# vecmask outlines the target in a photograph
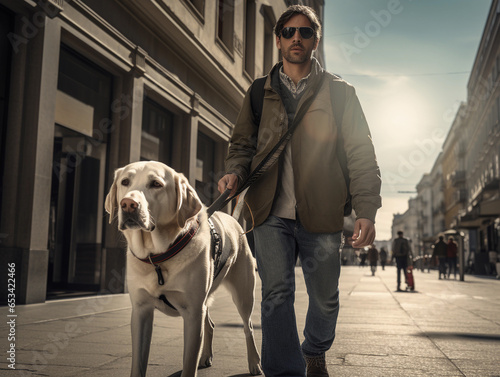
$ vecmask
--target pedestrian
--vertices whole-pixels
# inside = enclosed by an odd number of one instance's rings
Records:
[[[423,273],[426,268],[427,268],[427,272],[430,273],[430,271],[432,263],[432,258],[430,254],[426,254],[425,252],[424,257],[424,268]]]
[[[411,254],[411,248],[408,239],[403,237],[403,231],[398,231],[397,233],[398,237],[393,240],[392,248],[392,252],[391,263],[394,259],[396,260],[397,274],[397,291],[403,291],[401,288],[401,273],[402,271],[406,282],[406,272],[408,265],[408,259]]]
[[[486,270],[488,275],[498,275],[499,271],[496,270],[496,266],[498,258],[498,252],[493,250],[488,252],[488,262],[489,262],[486,266]]]
[[[363,269],[366,265],[367,253],[364,249],[360,251],[360,267],[363,267]]]
[[[385,266],[387,262],[387,251],[385,247],[382,247],[380,251],[380,263],[382,267],[382,270],[385,270]]]
[[[263,174],[250,186],[246,196],[245,219],[255,225],[254,233],[258,270],[262,283],[261,321],[262,325],[262,363],[265,376],[328,376],[324,353],[329,350],[334,340],[339,307],[340,252],[343,242],[344,205],[348,194],[336,146],[343,145],[347,159],[353,207],[357,216],[352,237],[354,249],[371,245],[375,237],[374,217],[381,204],[380,193],[381,180],[369,129],[353,87],[339,78],[325,72],[317,60],[312,55],[319,43],[321,26],[315,13],[309,6],[295,5],[289,7],[280,17],[275,26],[276,44],[284,59],[272,68],[265,81],[262,111],[259,124],[252,108],[251,89],[247,92],[231,138],[226,164],[226,174],[219,182],[219,192],[230,189],[232,194],[275,145],[295,116],[304,110],[303,104],[315,91],[319,91],[307,113],[299,123],[278,162]],[[294,310],[295,268],[297,256],[301,259],[309,300],[308,312],[304,332],[304,341],[300,345]],[[333,106],[335,99],[331,90],[333,83],[341,84],[345,98],[340,123],[335,121]]]
[[[450,277],[451,272],[453,268],[453,272],[454,274],[454,278],[456,281],[457,269],[457,257],[458,247],[456,242],[455,242],[453,237],[449,237],[447,245],[447,253],[448,275],[448,280]]]
[[[378,250],[377,250],[375,245],[373,243],[368,251],[367,256],[367,257],[370,264],[371,272],[372,272],[372,276],[374,276],[377,268],[377,263],[379,256]]]
[[[439,240],[435,243],[432,258],[437,261],[439,273],[439,279],[442,279],[441,276],[442,274],[444,279],[445,277],[446,279],[446,267],[447,249],[447,245],[444,241],[444,237],[443,236],[439,236]]]

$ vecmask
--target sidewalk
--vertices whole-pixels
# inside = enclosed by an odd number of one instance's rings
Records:
[[[337,328],[337,335],[334,345],[327,355],[328,368],[331,376],[500,376],[500,281],[465,275],[465,282],[450,280],[438,280],[436,270],[430,273],[415,271],[416,293],[395,292],[395,267],[387,267],[383,272],[380,267],[373,278],[368,267],[343,267],[340,286],[341,308]],[[5,317],[0,327],[3,357],[0,361],[0,376],[63,376],[120,377],[129,375],[131,360],[130,317],[131,308],[128,295],[111,295],[16,307],[16,371],[10,370],[6,359],[9,352],[7,307],[0,307],[0,313]],[[198,372],[199,377],[248,376],[244,335],[239,317],[228,293],[223,288],[217,295],[210,314],[216,325],[214,337],[214,365]],[[167,317],[156,311],[148,373],[149,377],[179,376],[182,362],[182,319]],[[308,301],[300,267],[297,272],[296,310],[300,335],[304,324]],[[261,343],[260,320],[260,285],[256,291],[257,303],[252,317],[259,349]]]

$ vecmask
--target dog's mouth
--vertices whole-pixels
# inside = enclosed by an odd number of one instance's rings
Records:
[[[138,229],[146,231],[151,232],[155,229],[155,225],[151,222],[150,222],[149,226],[145,224],[145,222],[140,218],[136,215],[133,214],[123,213],[122,220],[120,226],[120,230],[138,230]]]

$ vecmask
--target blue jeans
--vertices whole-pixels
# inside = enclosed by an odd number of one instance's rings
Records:
[[[261,319],[262,323],[262,366],[266,377],[284,376],[291,377],[306,377],[306,368],[303,353],[310,356],[323,355],[331,346],[335,336],[335,331],[339,308],[339,297],[338,284],[340,272],[340,250],[343,245],[343,233],[309,233],[304,229],[299,220],[291,220],[270,216],[264,223],[256,228],[254,232],[258,270],[262,283]],[[294,308],[295,278],[295,268],[297,257],[300,257],[309,299],[309,303],[304,332],[305,339],[301,346],[299,339]]]

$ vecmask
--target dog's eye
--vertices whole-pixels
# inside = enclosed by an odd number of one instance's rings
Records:
[[[151,186],[155,188],[162,188],[163,186],[163,185],[160,181],[154,180],[153,182],[152,180]]]
[[[128,186],[130,182],[129,183],[129,179],[126,178],[122,180],[121,183],[122,186]]]

